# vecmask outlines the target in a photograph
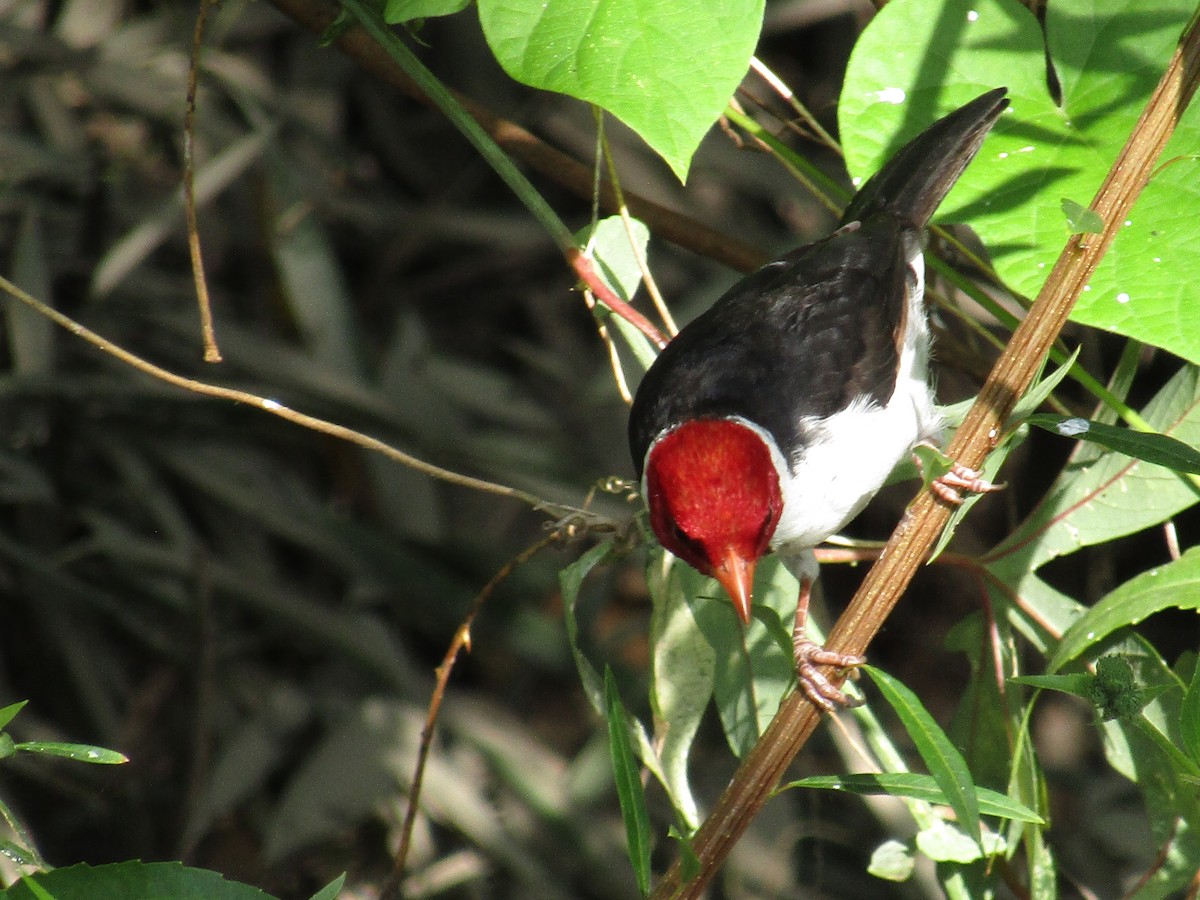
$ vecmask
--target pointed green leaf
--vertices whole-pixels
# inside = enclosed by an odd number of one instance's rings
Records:
[[[693,738],[712,698],[715,675],[715,653],[697,624],[684,589],[686,565],[660,549],[650,553],[648,581],[654,606],[651,623],[652,661],[650,695],[655,717],[656,741],[668,792],[683,821],[692,830],[700,825],[700,813],[688,781],[687,764]]]
[[[312,896],[309,900],[337,900],[344,885],[347,875],[343,873],[336,878]]]
[[[579,630],[576,608],[580,590],[584,581],[590,572],[613,552],[614,546],[611,541],[605,541],[588,550],[576,561],[559,572],[559,580],[564,610],[564,618],[568,640],[585,692],[595,709],[602,712],[606,709],[602,679],[579,645]]]
[[[128,759],[124,754],[104,748],[90,745],[58,742],[32,741],[15,744],[15,750],[62,757],[82,762],[110,765],[128,763]]]
[[[644,896],[650,892],[650,859],[652,847],[652,837],[646,801],[636,757],[629,739],[626,723],[627,716],[611,670],[606,666],[604,679],[606,716],[610,741],[610,750],[619,802],[625,824],[629,856],[640,891]]]
[[[385,21],[390,24],[396,24],[429,18],[451,15],[466,9],[472,0],[386,0],[383,15]]]
[[[949,798],[932,776],[918,773],[864,773],[832,776],[812,776],[784,784],[780,789],[803,788],[845,791],[862,795],[876,795],[883,794],[913,799],[949,806]],[[996,791],[972,785],[981,814],[1037,824],[1043,824],[1043,818],[1024,805]]]
[[[1047,667],[1048,671],[1053,672],[1121,628],[1137,624],[1153,613],[1172,608],[1195,610],[1200,608],[1200,548],[1192,548],[1178,560],[1149,570],[1120,586],[1099,601],[1064,633]]]
[[[651,0],[556,0],[552,3],[531,3],[520,0],[479,0],[479,13],[487,43],[510,76],[533,87],[563,93],[607,109],[639,134],[664,158],[681,180],[685,180],[693,154],[744,76],[757,43],[763,15],[763,0],[696,0],[685,4]]]
[[[8,726],[8,725],[24,707],[29,701],[23,700],[8,705],[0,709],[0,730]]]
[[[1002,578],[1009,583],[1009,575],[1031,572],[1051,559],[1155,525],[1196,503],[1199,495],[1195,487],[1172,471],[1110,452],[1076,463],[1077,453],[1031,515],[990,555],[989,567],[1006,567]],[[1156,430],[1193,446],[1200,444],[1200,368],[1184,365],[1142,410],[1142,417]]]
[[[874,667],[863,665],[862,670],[867,673],[900,719],[931,774],[941,789],[948,804],[955,813],[960,826],[979,848],[983,847],[975,787],[964,758],[927,711],[913,692],[897,680]]]
[[[1140,432],[1083,418],[1046,414],[1035,414],[1026,419],[1030,424],[1060,436],[1077,438],[1095,443],[1115,452],[1181,472],[1200,474],[1200,451],[1181,441],[1163,434]]]

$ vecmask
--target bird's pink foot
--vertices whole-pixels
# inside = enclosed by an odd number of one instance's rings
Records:
[[[1003,483],[995,484],[982,478],[980,473],[955,461],[950,461],[950,470],[929,481],[930,488],[939,499],[952,506],[960,506],[965,500],[964,493],[984,493],[1002,490],[1007,486]],[[920,456],[914,452],[912,458],[919,471],[924,472],[924,465]],[[922,441],[921,445],[933,448],[941,459],[947,459],[932,443]]]
[[[803,635],[794,636],[794,654],[799,686],[817,707],[827,712],[858,706],[864,701],[851,697],[831,682],[818,667],[827,666],[852,670],[866,661],[864,657],[830,651]]]

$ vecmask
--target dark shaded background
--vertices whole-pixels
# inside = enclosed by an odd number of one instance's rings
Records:
[[[258,412],[159,385],[10,302],[3,306],[0,474],[0,701],[31,700],[11,729],[15,739],[86,740],[125,751],[129,765],[107,770],[18,755],[3,762],[0,788],[49,862],[181,858],[298,898],[348,869],[354,897],[369,897],[388,866],[433,670],[476,593],[504,563],[543,534],[548,516],[517,503],[452,487]],[[198,160],[209,174],[237,150],[246,162],[203,193],[199,224],[225,364],[204,366],[178,194],[192,5],[111,0],[29,1],[0,11],[0,237],[5,269],[24,287],[108,338],[174,371],[262,393],[297,409],[361,429],[435,463],[575,505],[606,476],[630,477],[621,403],[591,318],[551,242],[444,119],[375,81],[263,3],[227,1],[209,23],[197,117]],[[593,539],[584,534],[572,548],[547,550],[519,568],[487,603],[453,679],[417,830],[412,897],[632,897],[602,730],[579,690],[562,627],[556,573]],[[888,887],[862,873],[871,849],[901,824],[852,798],[790,795],[771,804],[731,860],[719,897],[934,896],[927,882]],[[611,125],[625,186],[772,253],[824,232],[832,219],[771,161],[713,131],[684,190],[628,131]],[[1103,768],[1087,711],[1047,698],[1037,727],[1043,759],[1055,784],[1063,871],[1112,885],[1154,852],[1133,791]],[[980,586],[951,569],[923,573],[871,654],[948,721],[968,672],[965,658],[942,647],[948,628],[979,608]],[[422,57],[450,85],[587,162],[594,146],[592,115],[579,103],[517,87],[497,70],[470,11],[424,28]],[[871,7],[861,2],[772,3],[760,53],[832,130],[842,68]],[[633,705],[645,673],[648,602],[638,552],[589,582],[583,610],[589,651],[616,667]],[[986,500],[957,539],[960,552],[982,551],[1012,527],[1051,481],[1068,448],[1035,435],[1009,464],[1009,492]],[[1153,535],[1075,556],[1048,571],[1062,588],[1089,600],[1167,554]],[[737,274],[658,241],[651,259],[662,289],[683,321],[705,308]],[[992,353],[952,324],[939,340],[943,400],[971,396]],[[696,777],[706,797],[718,791],[734,765],[713,721],[697,743]],[[891,488],[851,530],[858,537],[885,538],[913,488]],[[540,178],[535,182],[573,228],[588,223],[591,204]],[[828,732],[797,765],[804,773],[842,770]],[[861,571],[828,566],[825,591],[835,606],[850,596]],[[1159,643],[1169,660],[1197,637],[1191,619]],[[626,522],[632,510],[619,496],[597,495],[596,511]],[[1113,360],[1107,343],[1090,336],[1084,355],[1095,373]],[[844,178],[831,155],[793,137],[793,144]],[[1161,375],[1152,360],[1137,389],[1147,397]],[[775,109],[760,81],[744,87]]]

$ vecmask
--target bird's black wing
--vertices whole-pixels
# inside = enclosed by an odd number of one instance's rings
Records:
[[[663,430],[690,418],[741,416],[770,431],[787,457],[805,443],[801,420],[808,416],[825,417],[844,408],[857,396],[864,395],[883,405],[894,390],[908,299],[904,228],[892,217],[882,217],[787,254],[738,283],[670,342],[638,388],[630,418],[630,449],[639,475],[650,443]]]

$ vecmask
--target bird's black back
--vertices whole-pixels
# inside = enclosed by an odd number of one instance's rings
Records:
[[[800,419],[807,416],[825,417],[845,407],[855,397],[863,394],[883,404],[894,391],[907,296],[904,282],[908,272],[901,227],[890,220],[871,222],[794,251],[739,282],[668,344],[639,386],[630,417],[630,447],[639,475],[649,443],[663,430],[690,418],[741,416],[770,431],[786,457],[806,443]]]
[[[857,193],[842,220],[851,224],[822,241],[799,248],[743,279],[668,344],[640,384],[630,415],[629,430],[631,453],[640,478],[649,444],[664,430],[691,418],[741,416],[771,432],[788,461],[807,442],[802,419],[832,415],[861,395],[883,405],[894,392],[909,300],[909,246],[976,153],[985,135],[1008,104],[1003,88],[987,92],[929,127],[897,152]]]

